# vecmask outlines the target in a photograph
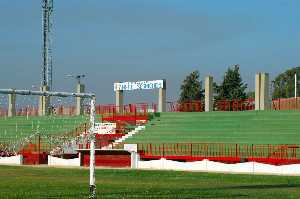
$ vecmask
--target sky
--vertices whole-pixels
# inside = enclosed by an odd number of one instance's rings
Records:
[[[217,83],[221,81],[228,67],[239,63],[243,80],[247,83],[250,91],[254,86],[254,77],[256,72],[268,72],[273,77],[291,67],[299,66],[300,39],[299,34],[300,0],[253,0],[249,1],[231,0],[221,1],[213,0],[54,0],[53,49],[54,91],[74,91],[76,81],[65,76],[69,74],[86,74],[84,81],[88,91],[96,93],[98,103],[114,103],[113,83],[117,81],[129,81],[167,79],[167,101],[174,101],[178,99],[181,81],[192,71],[199,70],[202,80],[207,75],[213,75]],[[1,71],[0,88],[32,89],[32,85],[37,87],[40,83],[42,59],[42,17],[41,0],[0,0],[0,65]],[[158,90],[126,92],[125,97],[125,103],[138,102],[157,102]]]

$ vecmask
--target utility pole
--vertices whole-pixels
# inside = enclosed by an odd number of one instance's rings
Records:
[[[297,83],[298,85],[297,78],[297,73],[295,73],[295,98],[297,98]]]

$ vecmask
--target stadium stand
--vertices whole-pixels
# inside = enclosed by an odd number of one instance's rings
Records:
[[[299,120],[300,116],[300,111],[247,111],[245,112],[218,112],[200,113],[194,112],[188,113],[184,112],[176,113],[161,113],[160,117],[156,117],[146,125],[146,129],[135,136],[126,140],[126,143],[228,143],[251,144],[300,144],[300,134],[299,130],[300,126]]]
[[[43,138],[41,142],[45,143],[49,143],[49,140],[45,139],[48,136],[56,136],[65,135],[73,132],[79,127],[83,125],[87,121],[87,117],[79,116],[70,117],[56,116],[32,117],[27,118],[22,116],[16,116],[18,117],[4,118],[0,118],[0,150],[7,150],[7,148],[11,148],[11,145],[15,145],[18,142],[37,142],[36,137],[32,135],[40,134]],[[17,151],[21,149],[16,149],[13,151]],[[22,145],[22,143],[19,144]]]
[[[204,159],[221,162],[234,163],[252,161],[276,165],[300,163],[300,134],[298,130],[300,126],[298,119],[300,115],[300,111],[248,111],[246,112],[233,112],[185,113],[162,113],[147,124],[145,130],[126,140],[125,143],[130,143],[137,144],[138,149],[141,159],[146,160],[165,158],[166,159],[181,161],[200,161]]]

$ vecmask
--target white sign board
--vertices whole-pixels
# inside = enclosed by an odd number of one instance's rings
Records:
[[[98,134],[114,134],[115,132],[116,127],[116,123],[95,123],[95,133]]]
[[[130,82],[114,83],[114,91],[126,90],[127,91],[135,90],[139,90],[156,89],[163,88],[164,84],[163,85],[163,80],[154,80],[150,81],[146,81]]]

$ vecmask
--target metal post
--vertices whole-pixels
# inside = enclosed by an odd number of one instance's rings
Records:
[[[294,95],[296,99],[297,97],[297,73],[295,73],[295,95]]]
[[[95,199],[96,198],[96,194],[95,175],[95,136],[94,132],[95,120],[95,98],[93,98],[91,99],[90,110],[90,130],[89,134],[90,140],[90,187],[89,185],[90,194],[89,198],[91,199]]]
[[[38,135],[38,163],[40,166],[40,161],[41,147],[41,137],[39,132]]]

